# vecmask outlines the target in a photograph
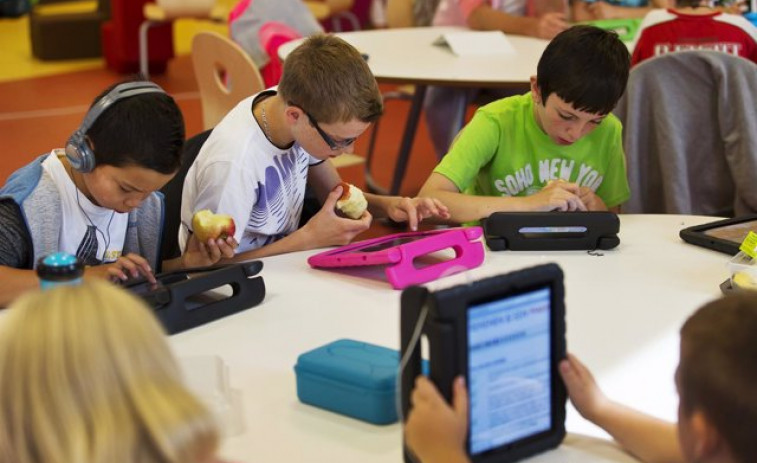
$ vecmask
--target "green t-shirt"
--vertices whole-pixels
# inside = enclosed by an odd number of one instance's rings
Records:
[[[622,128],[619,120],[610,114],[588,135],[567,146],[555,144],[539,127],[534,118],[532,97],[529,93],[499,100],[478,109],[472,120],[461,132],[448,153],[434,171],[450,179],[461,192],[482,196],[528,196],[541,190],[551,179],[561,179],[590,187],[604,202],[608,208],[614,207],[628,200],[630,193],[626,175],[625,160],[622,145]]]

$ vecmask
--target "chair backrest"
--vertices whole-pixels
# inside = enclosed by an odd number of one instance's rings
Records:
[[[163,10],[167,17],[171,18],[176,17],[208,17],[216,2],[216,0],[155,0],[155,3]]]
[[[207,130],[192,137],[185,142],[182,151],[182,163],[178,172],[161,190],[164,196],[165,206],[165,213],[161,244],[161,261],[175,258],[181,255],[178,240],[178,235],[181,217],[181,204],[184,180],[189,169],[199,153],[202,146],[213,130]]]
[[[192,58],[195,75],[199,88],[202,106],[204,128],[209,129],[213,127],[240,101],[264,89],[263,80],[256,66],[244,50],[230,39],[216,32],[204,31],[194,36],[192,43]]]
[[[615,112],[624,125],[624,141],[631,198],[623,207],[623,212],[644,213],[675,213],[731,216],[757,212],[757,183],[753,180],[757,168],[757,66],[748,60],[713,51],[688,51],[672,53],[644,61],[632,69],[626,91]]]

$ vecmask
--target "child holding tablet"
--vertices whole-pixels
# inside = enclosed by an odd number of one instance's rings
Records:
[[[743,294],[723,298],[707,304],[690,317],[681,328],[680,361],[675,377],[680,398],[678,423],[669,423],[641,413],[610,400],[602,393],[588,369],[572,355],[560,363],[560,371],[572,402],[581,415],[608,431],[624,448],[644,462],[743,463],[757,461],[757,444],[753,431],[757,423],[757,403],[754,388],[757,378],[754,362],[757,357],[757,342],[753,341],[757,328],[757,295]],[[455,379],[452,406],[446,403],[435,387],[426,377],[419,376],[412,394],[412,408],[405,427],[406,443],[423,463],[448,463],[469,461],[464,449],[468,423],[468,395],[462,378]]]
[[[539,60],[536,76],[531,76],[531,93],[502,99],[479,109],[470,123],[461,131],[449,152],[426,181],[419,194],[440,199],[449,208],[452,222],[467,222],[479,220],[499,211],[604,210],[618,206],[630,197],[626,174],[620,121],[610,113],[623,93],[628,79],[630,60],[627,48],[614,33],[589,26],[575,26],[555,36]]]
[[[757,358],[757,343],[754,338],[757,327],[757,294],[741,294],[723,298],[705,305],[690,317],[681,328],[680,359],[675,378],[680,399],[677,425],[646,415],[610,400],[602,393],[588,369],[572,356],[561,363],[560,370],[572,402],[581,415],[606,430],[627,450],[643,461],[652,462],[744,463],[757,461],[757,441],[754,437],[754,430],[757,425],[757,397],[754,393],[754,386],[757,382],[757,370],[754,363]]]

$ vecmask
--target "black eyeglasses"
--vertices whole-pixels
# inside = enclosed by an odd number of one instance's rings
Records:
[[[290,102],[289,105],[296,107],[302,110],[304,114],[308,117],[309,121],[332,151],[337,151],[346,148],[351,145],[356,141],[357,137],[348,138],[337,141],[320,127],[315,119],[303,108]]]

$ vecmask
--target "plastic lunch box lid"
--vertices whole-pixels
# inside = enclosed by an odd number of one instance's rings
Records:
[[[396,378],[399,361],[399,352],[388,348],[348,339],[341,339],[304,353],[299,356],[295,369],[297,373],[303,372],[320,376],[339,382],[353,385],[368,389],[386,390],[391,391],[396,388]]]

